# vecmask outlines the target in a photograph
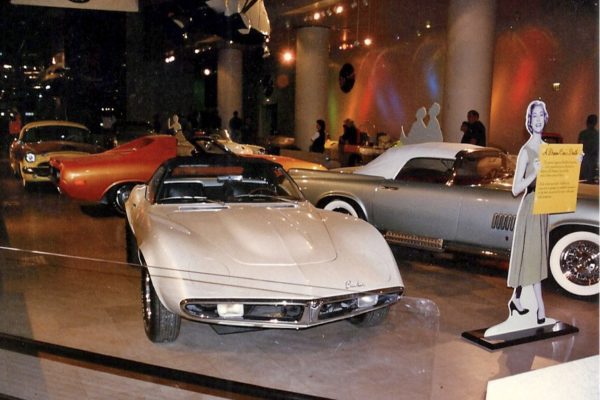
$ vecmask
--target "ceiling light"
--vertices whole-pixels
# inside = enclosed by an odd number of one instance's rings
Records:
[[[294,59],[294,55],[292,51],[290,50],[286,50],[283,52],[281,57],[283,62],[287,64],[291,63]]]
[[[336,6],[334,11],[335,11],[336,14],[340,14],[344,11],[344,7],[341,5],[337,5],[339,6]]]
[[[373,42],[371,38],[370,37],[366,37],[368,38],[365,38],[363,42],[365,46],[370,46]]]

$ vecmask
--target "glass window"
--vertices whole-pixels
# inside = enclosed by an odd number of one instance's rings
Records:
[[[451,175],[454,160],[437,158],[415,158],[409,161],[408,161],[395,178],[398,181],[414,181],[432,183],[446,183]]]
[[[513,176],[514,172],[514,164],[504,153],[476,152],[466,154],[458,160],[455,174],[454,183],[458,185],[471,185],[488,183],[496,179],[503,179]]]

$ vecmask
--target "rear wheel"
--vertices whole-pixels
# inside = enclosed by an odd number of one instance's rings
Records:
[[[181,318],[175,314],[166,309],[160,300],[155,290],[149,273],[147,268],[142,268],[141,275],[141,284],[143,312],[144,326],[147,337],[153,342],[172,342],[178,337],[180,329]]]
[[[585,231],[577,231],[564,234],[553,246],[550,255],[549,261],[550,269],[553,279],[564,289],[570,293],[580,296],[589,296],[598,295],[599,291],[599,267],[598,263],[599,241],[598,233]]]
[[[109,200],[110,204],[118,215],[125,215],[125,204],[135,184],[131,183],[127,183],[118,186],[112,189],[109,196]]]
[[[351,318],[348,320],[353,324],[362,327],[369,327],[378,325],[382,323],[387,317],[389,310],[389,306],[387,306],[382,308],[365,313]]]

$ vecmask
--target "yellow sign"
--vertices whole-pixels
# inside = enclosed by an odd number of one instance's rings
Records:
[[[582,144],[546,144],[540,148],[540,155],[541,169],[538,174],[536,181],[536,187],[533,214],[544,214],[574,212],[576,208],[578,185],[582,151]]]

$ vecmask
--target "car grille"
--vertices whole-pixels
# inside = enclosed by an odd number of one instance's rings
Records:
[[[46,177],[50,175],[50,167],[49,162],[42,162],[35,167],[31,168],[31,172],[40,177]]]
[[[512,214],[495,213],[492,218],[491,227],[493,229],[500,230],[513,231],[514,229],[516,219],[516,215]]]
[[[188,299],[181,302],[180,308],[186,316],[193,320],[215,323],[244,326],[303,328],[354,316],[393,304],[399,300],[403,292],[403,288],[397,287],[388,289],[369,292],[354,293],[346,295],[312,300],[228,299]],[[217,310],[217,304],[236,304],[243,304],[243,317],[221,317]],[[377,295],[377,303],[365,307],[359,307],[359,297]]]

